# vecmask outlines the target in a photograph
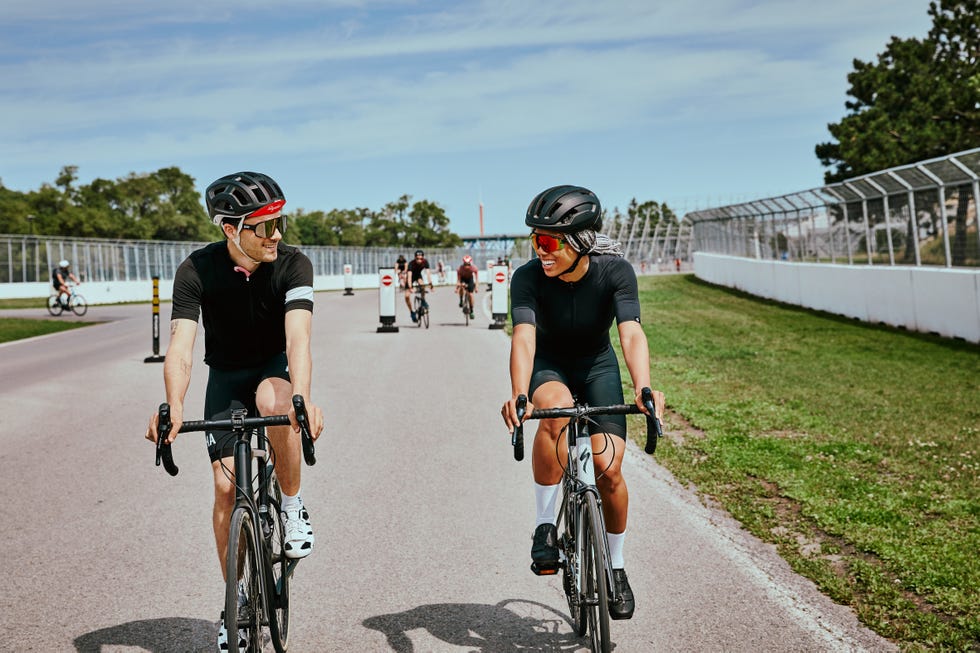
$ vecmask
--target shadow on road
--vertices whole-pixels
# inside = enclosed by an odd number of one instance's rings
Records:
[[[495,605],[454,603],[424,605],[403,612],[372,617],[361,622],[364,626],[384,634],[390,647],[398,653],[415,653],[416,649],[408,635],[409,631],[423,629],[435,638],[452,645],[470,647],[474,653],[501,653],[517,651],[530,652],[550,652],[575,651],[582,648],[584,641],[575,635],[567,618],[550,607],[537,602],[509,599]]]
[[[80,653],[100,653],[108,646],[128,646],[137,647],[152,653],[193,652],[210,652],[214,650],[217,630],[215,623],[199,619],[183,618],[162,618],[130,622],[94,631],[77,637],[74,641],[75,648]]]

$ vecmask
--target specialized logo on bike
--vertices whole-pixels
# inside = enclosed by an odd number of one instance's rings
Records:
[[[584,450],[579,459],[582,463],[583,470],[587,471],[589,468],[589,463],[592,456],[590,452]]]

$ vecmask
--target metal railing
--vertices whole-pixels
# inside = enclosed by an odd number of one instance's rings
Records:
[[[980,267],[980,232],[977,221],[977,205],[980,194],[980,147],[970,150],[894,168],[795,193],[687,213],[683,221],[692,223],[695,250],[754,258],[836,263],[962,267]]]
[[[171,280],[179,264],[193,251],[207,244],[199,242],[119,240],[20,235],[0,235],[0,283],[48,282],[59,260],[66,259],[71,262],[73,271],[85,282],[149,281],[153,276]],[[345,264],[351,264],[354,274],[375,274],[380,267],[393,267],[400,254],[411,260],[414,249],[394,248],[302,246],[303,252],[311,259],[315,275],[341,275]],[[455,280],[454,273],[464,254],[471,254],[480,270],[486,269],[487,262],[505,254],[497,249],[482,248],[478,245],[471,248],[426,248],[426,255],[434,272],[441,260],[448,280]],[[515,266],[527,259],[516,254],[510,258]]]

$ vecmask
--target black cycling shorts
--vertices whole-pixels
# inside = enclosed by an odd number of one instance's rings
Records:
[[[532,403],[535,391],[543,384],[550,381],[558,381],[567,387],[578,401],[593,406],[619,405],[624,403],[624,398],[618,360],[611,344],[606,350],[597,355],[563,360],[539,354],[535,356],[529,391]],[[626,415],[595,415],[591,417],[599,424],[591,426],[590,433],[609,433],[626,439]]]
[[[476,288],[476,282],[472,277],[468,280],[462,280],[460,283],[466,288],[467,292],[473,293]]]
[[[205,420],[230,419],[232,409],[246,408],[248,417],[258,416],[255,399],[255,393],[260,383],[267,378],[279,378],[290,381],[287,365],[287,358],[284,352],[271,358],[263,365],[250,368],[234,370],[226,370],[210,367],[205,402]],[[211,462],[232,456],[234,452],[235,438],[231,437],[231,431],[205,431],[205,438]]]

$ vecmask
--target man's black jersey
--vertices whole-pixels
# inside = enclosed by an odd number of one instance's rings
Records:
[[[422,270],[430,268],[428,261],[424,259],[419,263],[416,259],[412,259],[408,264],[407,269],[411,276],[408,282],[413,283],[422,279]]]
[[[172,319],[182,318],[197,321],[202,312],[205,331],[205,362],[210,366],[222,369],[240,369],[259,365],[285,350],[286,342],[284,320],[286,311],[297,309],[313,311],[313,273],[311,261],[296,248],[279,243],[277,260],[270,263],[263,263],[249,276],[231,260],[226,240],[198,249],[180,264],[175,275],[173,292]]]
[[[545,275],[539,258],[528,261],[514,272],[511,284],[512,312],[513,325],[530,324],[536,326],[536,352],[548,356],[576,358],[595,355],[610,347],[609,330],[614,319],[619,323],[627,321],[640,321],[640,307],[635,273],[631,265],[621,256],[592,254],[590,258],[589,270],[578,282],[570,283]]]

